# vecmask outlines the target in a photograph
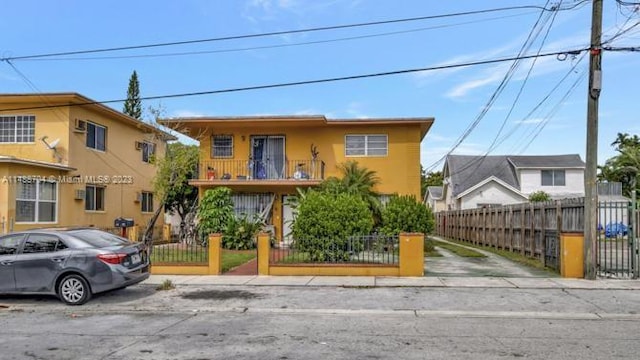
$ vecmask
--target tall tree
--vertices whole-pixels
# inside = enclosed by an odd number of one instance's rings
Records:
[[[124,104],[123,113],[140,120],[142,119],[142,107],[139,90],[139,83],[137,74],[135,70],[134,70],[130,78],[127,93],[127,98]]]
[[[606,160],[605,164],[599,167],[600,171],[598,175],[599,181],[620,182],[623,184],[623,193],[629,197],[631,194],[631,184],[635,182],[636,186],[640,185],[640,181],[637,181],[640,174],[640,137],[637,135],[630,135],[626,133],[618,133],[616,139],[611,145],[614,146],[618,154]]]
[[[428,172],[428,173],[423,169],[421,164],[421,197],[424,198],[428,186],[443,186],[443,175],[442,171]]]

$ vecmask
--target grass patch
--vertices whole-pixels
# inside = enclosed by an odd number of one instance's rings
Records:
[[[165,279],[161,284],[156,287],[156,290],[159,291],[163,291],[175,289],[175,286],[170,279]]]
[[[424,245],[424,256],[427,257],[442,257],[442,253],[441,255],[435,248],[433,239],[425,238]]]
[[[256,257],[256,250],[227,250],[223,249],[222,252],[222,265],[221,265],[223,274],[231,269],[248,262]]]
[[[435,240],[433,240],[436,247],[440,247],[449,251],[461,257],[483,258],[486,257],[484,254],[468,248]]]

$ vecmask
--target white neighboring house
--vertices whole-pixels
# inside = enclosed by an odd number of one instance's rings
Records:
[[[526,202],[530,194],[539,191],[543,191],[550,195],[552,199],[584,197],[584,172],[585,164],[577,154],[563,155],[517,156],[482,156],[448,155],[443,169],[444,183],[442,194],[445,210],[457,210],[484,207],[489,207]]]
[[[446,210],[445,203],[442,196],[443,194],[443,186],[428,186],[426,192],[424,202],[432,211],[433,213]]]

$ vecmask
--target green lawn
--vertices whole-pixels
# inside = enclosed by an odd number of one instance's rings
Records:
[[[462,257],[473,257],[482,258],[487,257],[481,253],[471,249],[461,246],[451,244],[444,242],[433,240],[435,246],[442,248]]]
[[[222,255],[222,273],[226,272],[255,258],[257,251],[255,250],[223,250]]]

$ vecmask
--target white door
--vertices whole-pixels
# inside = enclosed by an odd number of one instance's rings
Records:
[[[290,245],[293,239],[291,232],[291,227],[294,216],[292,207],[288,204],[291,197],[284,195],[282,198],[282,237],[284,245]]]

